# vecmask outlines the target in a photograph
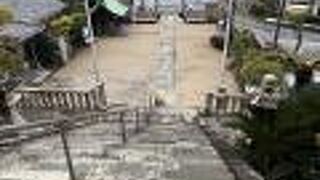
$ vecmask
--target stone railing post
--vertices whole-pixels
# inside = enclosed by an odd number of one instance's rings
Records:
[[[138,133],[140,132],[140,115],[139,108],[136,108],[135,115],[135,132]]]
[[[216,98],[216,113],[217,121],[220,121],[221,120],[221,116],[227,112],[228,102],[228,96],[221,94],[222,95],[218,95]]]
[[[204,112],[205,114],[210,116],[211,115],[213,114],[213,104],[214,94],[212,93],[208,93],[206,96],[205,103],[205,107]]]
[[[127,141],[126,130],[126,125],[124,117],[125,119],[125,112],[123,111],[121,113],[120,111],[120,116],[119,118],[120,124],[121,136],[122,142],[124,145]]]

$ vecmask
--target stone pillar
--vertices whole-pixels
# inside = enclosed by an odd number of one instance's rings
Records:
[[[69,57],[68,43],[66,41],[64,36],[60,36],[59,38],[58,36],[58,45],[60,50],[61,56],[62,59],[65,64],[68,61]]]
[[[12,124],[13,122],[12,123],[10,108],[9,108],[7,100],[6,95],[7,92],[4,90],[0,90],[0,112],[1,120],[0,125],[5,124]]]
[[[213,106],[214,94],[212,93],[208,93],[206,96],[205,103],[205,107],[204,111],[205,115],[211,115],[213,114],[214,104]]]

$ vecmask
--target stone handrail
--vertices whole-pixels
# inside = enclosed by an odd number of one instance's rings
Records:
[[[107,105],[104,87],[103,82],[91,88],[86,89],[64,88],[25,88],[19,89],[14,91],[14,93],[19,95],[18,101],[13,104],[18,108],[21,109],[37,108],[42,109],[67,110],[88,109],[88,110],[103,109]]]
[[[214,114],[225,115],[230,115],[245,112],[247,109],[249,101],[249,99],[246,95],[242,94],[224,94],[222,93],[218,94],[208,93],[206,96],[204,109],[206,114],[210,114],[210,115]]]
[[[264,178],[244,160],[243,160],[241,156],[237,150],[235,150],[236,138],[237,134],[235,132],[224,127],[222,127],[221,122],[214,118],[204,118],[198,117],[196,122],[201,129],[203,133],[207,136],[213,146],[214,146],[221,156],[230,170],[234,175],[236,180],[264,180]]]
[[[125,142],[129,133],[128,129],[127,129],[125,124],[130,123],[134,123],[135,127],[134,132],[139,132],[142,124],[149,124],[152,111],[152,107],[137,107],[131,108],[127,106],[123,105],[117,105],[108,108],[107,110],[101,111],[95,111],[87,112],[76,115],[70,117],[66,117],[60,114],[56,115],[55,119],[53,119],[37,122],[27,123],[16,125],[6,125],[0,127],[0,147],[3,146],[15,144],[35,138],[40,138],[46,135],[60,132],[62,130],[71,130],[77,128],[88,126],[93,124],[102,123],[118,123],[120,124],[122,140]]]

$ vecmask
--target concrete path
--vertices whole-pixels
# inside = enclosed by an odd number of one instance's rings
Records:
[[[216,91],[219,85],[221,51],[215,49],[211,47],[209,40],[215,29],[214,25],[208,24],[184,24],[175,19],[173,25],[166,26],[164,22],[152,25],[131,25],[127,27],[128,36],[112,37],[99,40],[96,46],[96,51],[95,56],[90,49],[85,49],[77,54],[72,61],[56,73],[47,83],[50,85],[55,84],[66,85],[79,84],[86,85],[89,81],[94,59],[96,60],[97,68],[102,79],[106,84],[106,89],[108,97],[114,102],[126,102],[130,104],[140,104],[145,102],[144,96],[150,92],[154,93],[158,89],[169,89],[173,90],[176,95],[176,100],[182,107],[199,106],[203,101],[204,94],[210,91]],[[230,93],[237,90],[236,85],[230,73],[226,73],[226,79]]]
[[[98,41],[95,46],[95,51],[89,48],[82,50],[64,67],[57,72],[47,83],[49,85],[82,85],[84,86],[92,81],[92,77],[93,61],[95,61],[100,75],[100,80],[106,83],[106,89],[109,100],[113,102],[126,102],[133,104],[146,101],[144,98],[149,89],[149,83],[151,60],[158,41],[158,25],[131,25],[127,27],[128,35],[124,36],[110,37],[105,38]]]
[[[177,93],[182,107],[189,107],[200,106],[204,101],[203,96],[208,92],[216,92],[220,85],[221,72],[220,68],[220,64],[222,53],[220,50],[212,48],[209,40],[216,28],[213,24],[180,24],[177,27],[177,80]],[[238,92],[238,89],[232,74],[226,71],[224,79],[229,92],[232,93]]]

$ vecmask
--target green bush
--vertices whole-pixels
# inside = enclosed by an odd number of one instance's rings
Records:
[[[231,48],[232,56],[235,57],[235,62],[234,60],[233,66],[236,70],[236,71],[240,69],[246,58],[246,56],[252,52],[253,51],[257,51],[257,44],[252,36],[252,34],[247,30],[243,30],[245,31],[236,31],[234,32],[235,34],[231,44]]]
[[[0,25],[2,25],[6,23],[11,21],[13,18],[13,14],[10,8],[6,6],[2,6],[1,4],[0,9]]]
[[[244,57],[244,62],[242,66],[239,71],[239,77],[242,84],[254,84],[258,85],[265,74],[273,74],[280,78],[281,78],[284,72],[285,68],[280,57],[278,57],[275,55],[271,55],[267,53],[257,52],[258,51],[253,51],[249,53]]]
[[[259,18],[274,16],[276,15],[276,13],[275,9],[277,9],[277,1],[273,0],[254,0],[254,2],[250,9],[249,10],[251,14]]]
[[[27,51],[29,52],[33,52],[29,57],[27,60],[31,63],[31,67],[36,68],[37,63],[40,63],[41,66],[45,68],[52,69],[59,67],[62,65],[62,61],[60,56],[59,49],[55,41],[51,38],[45,33],[42,33],[35,36],[31,38],[27,46],[24,47],[29,50]],[[35,62],[34,55],[38,56],[36,61]],[[32,51],[33,48],[37,50],[34,52]]]
[[[274,74],[280,78],[283,74],[285,70],[291,67],[290,63],[284,54],[276,54],[279,52],[270,52],[266,50],[259,49],[258,45],[250,31],[246,30],[241,31],[236,31],[231,46],[231,54],[234,58],[234,60],[231,67],[236,76],[237,79],[241,87],[242,86],[248,84],[253,84],[258,85],[263,75],[268,74]]]
[[[315,135],[320,132],[320,99],[314,97],[320,97],[320,87],[309,87],[297,92],[293,93],[286,99],[280,102],[278,109],[271,113],[267,111],[255,114],[249,117],[243,116],[228,125],[243,132],[245,136],[239,140],[239,146],[244,155],[252,165],[262,172],[266,179],[272,179],[271,177],[282,175],[279,179],[302,180],[309,180],[318,179],[319,175],[314,175],[317,169],[319,173],[319,164],[313,161],[319,151],[316,142]]]
[[[305,17],[305,22],[308,23],[312,24],[316,24],[320,25],[320,17],[318,16],[312,15],[310,14]]]
[[[76,29],[79,29],[84,23],[85,15],[82,13],[77,12],[67,15],[63,15],[60,17],[51,21],[49,25],[53,33],[58,36],[61,35],[66,36],[66,37],[70,36],[70,33]]]
[[[57,36],[64,36],[69,43],[75,47],[80,47],[84,44],[84,40],[82,36],[82,29],[85,24],[85,15],[81,12],[76,12],[68,15],[64,15],[50,22],[50,28],[54,35]]]
[[[50,21],[50,26],[54,34],[58,36],[62,35],[63,36],[68,36],[72,28],[73,24],[73,20],[71,16],[67,15],[64,15],[59,18],[54,20],[51,23]]]
[[[17,53],[9,51],[8,49],[6,45],[5,47],[5,43],[1,40],[0,45],[0,73],[2,74],[11,73],[15,72],[21,68],[22,68],[22,62],[18,54],[17,56]]]

